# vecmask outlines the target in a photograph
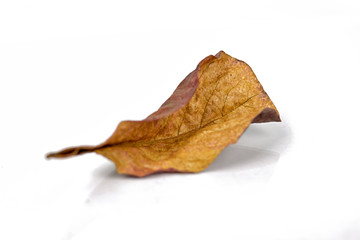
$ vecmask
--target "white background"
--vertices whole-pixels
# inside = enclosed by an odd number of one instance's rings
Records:
[[[225,1],[36,1],[0,0],[0,239],[182,239],[347,240],[360,240],[360,161],[359,152],[360,6],[357,1]],[[235,145],[228,147],[207,170],[198,174],[157,174],[142,179],[118,175],[113,164],[99,155],[90,154],[61,161],[45,161],[44,154],[69,146],[100,143],[110,135],[120,120],[140,120],[156,110],[170,95],[183,78],[207,55],[216,54],[220,49],[250,65],[280,112],[283,122],[252,125]]]

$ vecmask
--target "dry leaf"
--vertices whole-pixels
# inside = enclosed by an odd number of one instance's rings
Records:
[[[228,145],[236,142],[247,127],[252,123],[275,121],[280,121],[280,117],[274,105],[264,90],[250,67],[244,62],[231,57],[222,51],[214,56],[209,56],[200,62],[196,69],[187,76],[180,84],[169,99],[155,112],[142,121],[125,121],[121,122],[111,137],[101,144],[96,146],[83,146],[67,148],[59,152],[47,154],[47,157],[63,158],[90,152],[95,152],[104,156],[114,162],[118,172],[141,177],[157,172],[198,172],[204,170],[218,155]]]

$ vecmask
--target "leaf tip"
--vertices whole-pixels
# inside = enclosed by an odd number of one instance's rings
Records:
[[[253,119],[252,123],[257,123],[274,122],[281,122],[281,119],[279,114],[277,110],[273,108],[267,107],[258,115]]]

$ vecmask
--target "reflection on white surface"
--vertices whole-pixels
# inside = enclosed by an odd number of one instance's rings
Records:
[[[250,147],[282,153],[288,146],[292,140],[292,132],[288,125],[287,126],[286,120],[282,120],[285,122],[277,123],[270,123],[254,124],[250,125],[248,129],[245,132],[240,138],[237,143],[237,145],[249,146]]]
[[[279,158],[279,153],[271,151],[263,150],[234,144],[225,149],[209,167],[204,172],[212,172],[225,175],[230,172],[238,176],[238,180],[242,179],[245,181],[259,181],[268,180],[271,176]]]
[[[139,231],[137,237],[145,237],[149,234],[156,234],[156,230],[151,227],[151,216],[157,215],[157,222],[169,231],[179,231],[178,227],[192,229],[196,226],[206,231],[206,224],[197,224],[196,219],[200,220],[198,216],[188,220],[187,214],[206,215],[210,208],[215,218],[225,218],[246,210],[247,201],[264,191],[275,169],[280,156],[280,152],[265,149],[281,149],[281,145],[289,141],[291,137],[288,130],[275,124],[250,127],[243,136],[247,141],[248,145],[252,144],[258,147],[243,146],[238,143],[230,146],[224,150],[210,166],[203,172],[194,174],[184,173],[166,173],[156,174],[143,178],[137,178],[118,174],[111,163],[105,163],[93,171],[93,189],[88,195],[79,213],[74,217],[67,233],[67,239],[85,239],[91,236],[104,234],[96,230],[99,225],[105,230],[107,239],[116,239],[115,235],[120,231],[127,235],[136,230],[137,223],[148,226],[147,233]],[[268,132],[273,130],[269,128],[276,128],[277,136],[272,136]],[[223,204],[225,200],[229,205],[218,208],[219,201]],[[212,234],[222,235],[215,228]],[[187,237],[180,234],[179,238]],[[171,219],[172,223],[167,220]],[[186,219],[186,223],[182,222]]]
[[[202,173],[166,173],[154,174],[144,178],[137,178],[118,174],[112,165],[108,164],[104,164],[100,169],[96,170],[96,175],[102,179],[99,183],[89,195],[88,201],[94,202],[98,199],[107,198],[113,199],[119,192],[123,191],[126,186],[140,183],[143,184],[143,191],[154,190],[154,188],[161,188],[162,185],[166,185],[166,182],[174,181],[179,184],[191,183],[191,179],[196,179],[202,177],[205,175],[213,176],[213,180],[216,181],[216,177],[220,183],[216,185],[221,185],[224,180],[228,181],[233,180],[237,184],[246,184],[262,182],[269,180],[274,170],[279,157],[279,153],[241,146],[234,145],[229,147],[223,151],[213,163]],[[148,184],[153,189],[148,189]]]

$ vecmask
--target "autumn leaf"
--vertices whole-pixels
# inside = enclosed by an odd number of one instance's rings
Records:
[[[87,146],[71,147],[58,152],[48,154],[47,158],[63,158],[91,152],[95,152],[104,156],[114,162],[119,173],[127,174],[141,177],[157,172],[199,172],[208,167],[223,149],[230,144],[235,143],[242,134],[251,123],[257,123],[275,121],[280,121],[279,113],[257,79],[251,68],[244,62],[236,59],[221,51],[214,56],[209,56],[202,60],[194,71],[185,78],[166,102],[155,112],[142,121],[121,121],[115,131],[106,141],[96,146]]]

